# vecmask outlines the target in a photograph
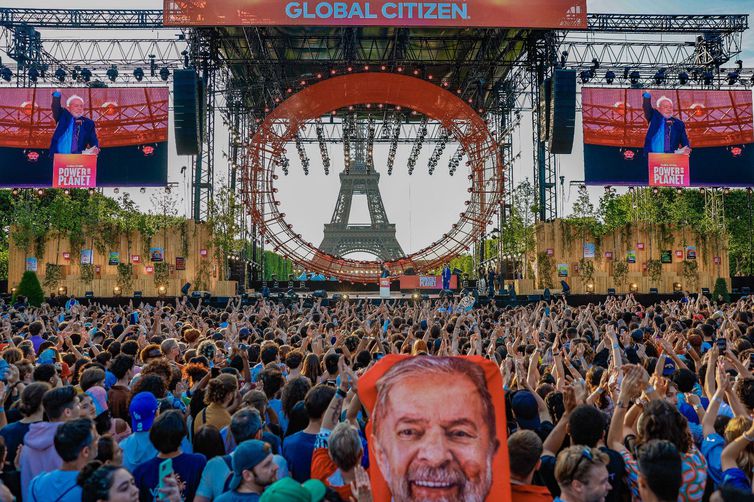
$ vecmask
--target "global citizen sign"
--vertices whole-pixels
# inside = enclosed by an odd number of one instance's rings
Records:
[[[283,1],[263,0],[251,3],[246,0],[214,0],[195,4],[182,0],[164,0],[164,24],[168,26],[232,26],[255,25],[271,26],[278,25],[297,26],[358,26],[495,27],[519,28],[586,29],[586,0],[531,0],[523,1],[477,0],[433,2],[405,2],[385,0],[369,1]]]

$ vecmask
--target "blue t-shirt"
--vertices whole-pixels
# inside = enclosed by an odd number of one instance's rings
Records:
[[[31,424],[18,421],[7,425],[0,430],[0,437],[4,438],[7,452],[7,463],[13,465],[15,459],[18,446],[23,443],[24,437],[29,430]]]
[[[651,144],[651,148],[652,152],[657,153],[665,153],[665,122],[664,120],[660,122],[660,126],[655,134],[652,139]]]
[[[260,499],[260,495],[255,493],[239,493],[234,491],[230,491],[225,493],[216,499],[216,502],[258,502]]]
[[[283,456],[287,462],[291,473],[291,477],[300,483],[310,479],[311,463],[315,442],[317,435],[301,431],[285,438],[283,445]]]
[[[29,486],[28,493],[24,495],[24,500],[31,502],[38,502],[54,500],[57,502],[80,502],[82,495],[81,487],[76,482],[79,471],[69,471],[55,470],[40,474],[33,478]]]
[[[278,422],[282,430],[284,435],[287,430],[288,424],[288,419],[283,411],[283,407],[281,399],[270,399],[268,403],[268,407],[274,410],[278,418]]]
[[[707,473],[714,483],[715,487],[719,487],[723,481],[723,475],[721,463],[721,454],[725,444],[725,439],[717,433],[712,433],[704,438],[700,448],[701,452],[704,456],[707,463]]]
[[[207,462],[205,456],[201,454],[182,453],[172,459],[173,469],[181,489],[181,500],[193,500],[203,472]],[[151,502],[158,499],[159,471],[159,465],[164,459],[156,457],[139,465],[134,469],[133,474],[136,484],[139,489],[140,502]]]

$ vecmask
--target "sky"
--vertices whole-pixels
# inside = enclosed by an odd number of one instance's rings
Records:
[[[424,144],[413,175],[409,177],[405,166],[412,145],[399,146],[392,177],[386,174],[387,147],[375,147],[375,166],[381,174],[380,188],[388,217],[396,226],[398,240],[406,252],[415,251],[433,242],[450,228],[464,208],[469,182],[461,167],[453,178],[448,175],[448,161],[455,148],[452,144],[447,147],[433,176],[427,174],[427,162],[434,144]],[[321,158],[316,144],[306,147],[311,164],[309,177],[304,175],[293,145],[288,149],[291,166],[289,176],[281,176],[278,181],[280,209],[305,239],[317,244],[321,241],[324,224],[330,221],[339,188],[337,172],[342,169],[342,146],[332,144],[328,146],[333,165],[327,177],[318,162]],[[599,13],[714,14],[754,14],[754,0],[634,0],[630,1],[606,0],[587,0],[587,11]],[[566,180],[558,192],[560,215],[569,215],[577,190],[576,183],[583,179],[583,152],[580,116],[578,112],[573,154],[556,156],[557,173]],[[514,183],[533,177],[531,116],[525,113],[522,117],[521,126],[513,133],[514,155],[518,157],[513,167]],[[176,192],[178,214],[190,216],[190,168],[181,173],[182,166],[190,166],[190,158],[176,155],[171,144],[167,180],[178,184]],[[144,38],[149,35],[143,31],[128,33],[122,31],[54,32],[55,37],[85,38]],[[89,0],[34,0],[34,8],[92,8],[95,3]],[[754,34],[750,28],[744,35],[741,58],[747,68],[754,67]],[[153,195],[163,189],[147,189],[144,194],[135,189],[129,191],[142,209],[151,211]],[[351,223],[364,223],[369,218],[365,200],[355,200],[350,219]],[[131,8],[160,9],[163,0],[129,0],[127,7]],[[221,155],[216,155],[216,183],[223,183],[227,168]],[[217,143],[219,151],[227,142],[227,132],[218,119]],[[29,7],[29,0],[0,0],[1,5],[7,7]],[[105,8],[124,8],[124,2],[101,0],[95,6]],[[590,187],[593,203],[597,201],[603,189]],[[170,138],[174,136],[171,113]],[[153,36],[170,36],[161,31]],[[105,195],[113,195],[113,191],[106,188]]]

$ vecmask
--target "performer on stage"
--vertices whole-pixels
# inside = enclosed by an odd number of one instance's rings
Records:
[[[442,278],[443,290],[447,290],[450,289],[451,273],[451,268],[450,270],[449,264],[446,263],[442,271]]]
[[[52,95],[52,113],[57,125],[51,141],[50,150],[51,156],[56,153],[67,154],[98,154],[100,150],[94,121],[83,116],[85,109],[84,99],[76,95],[72,95],[67,99],[65,108],[61,106],[61,92],[57,89]]]
[[[385,262],[381,262],[381,273],[380,277],[383,278],[389,278],[390,276],[390,272]]]
[[[656,103],[657,109],[652,107],[651,95],[648,91],[643,93],[643,108],[646,119],[649,125],[645,139],[644,150],[645,154],[652,153],[674,153],[690,155],[691,150],[684,122],[673,116],[673,103],[671,99],[665,96],[660,97]]]

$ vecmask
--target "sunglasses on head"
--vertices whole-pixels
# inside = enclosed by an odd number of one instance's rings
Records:
[[[590,462],[594,461],[592,453],[590,448],[585,447],[581,450],[581,454],[578,461],[575,464],[568,477],[573,481],[573,477],[578,470],[583,460],[586,459]]]

